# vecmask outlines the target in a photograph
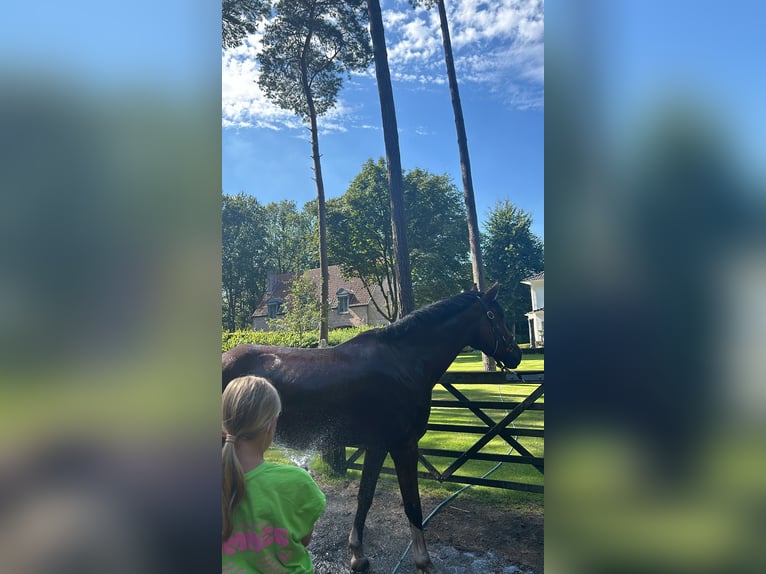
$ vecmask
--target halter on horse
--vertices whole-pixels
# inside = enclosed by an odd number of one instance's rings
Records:
[[[502,368],[515,368],[521,360],[521,352],[505,326],[503,310],[495,299],[499,287],[497,283],[485,293],[468,291],[425,307],[386,327],[367,331],[338,346],[324,349],[305,349],[250,345],[241,345],[224,353],[222,359],[222,388],[235,377],[252,374],[268,378],[280,393],[283,409],[277,429],[277,441],[289,446],[321,448],[350,445],[366,447],[356,513],[349,540],[352,570],[363,573],[369,569],[369,560],[364,556],[362,544],[364,525],[384,459],[390,453],[395,466],[406,515],[410,523],[413,540],[413,557],[419,574],[439,574],[428,555],[422,529],[422,516],[417,477],[418,440],[425,434],[433,387],[463,348],[469,345],[493,357]]]

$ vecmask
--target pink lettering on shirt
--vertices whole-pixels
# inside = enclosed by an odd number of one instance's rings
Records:
[[[274,542],[273,535],[273,530],[274,530],[272,526],[268,526],[260,533],[261,539],[262,547],[265,548],[269,547]]]
[[[261,551],[263,546],[260,538],[257,532],[253,531],[247,531],[245,534],[247,542],[247,546],[249,550],[257,552]]]
[[[275,528],[272,526],[266,526],[259,532],[255,530],[250,530],[235,532],[223,543],[222,548],[223,553],[230,555],[247,550],[259,553],[264,549],[274,544],[281,547],[287,547],[290,543],[290,533],[288,529],[284,528]],[[265,525],[265,523],[260,523],[259,526]]]
[[[246,550],[248,546],[244,532],[236,532],[224,543],[222,548],[223,552],[229,555],[235,554],[237,552]]]
[[[275,543],[279,546],[285,547],[289,545],[289,531],[284,528],[275,528],[274,531],[274,537]]]

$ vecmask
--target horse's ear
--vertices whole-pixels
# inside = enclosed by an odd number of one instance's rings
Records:
[[[489,301],[493,301],[495,300],[500,287],[499,283],[495,282],[487,291],[483,296],[483,299]]]

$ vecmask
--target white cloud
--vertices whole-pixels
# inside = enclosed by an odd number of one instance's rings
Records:
[[[224,127],[260,127],[274,129],[285,127],[295,127],[301,123],[294,114],[281,109],[269,102],[257,84],[258,75],[255,56],[258,45],[258,38],[252,35],[244,44],[232,49],[224,51],[222,61],[222,123]]]
[[[421,17],[417,17],[408,21],[399,20],[396,27],[401,31],[402,40],[388,48],[389,61],[395,63],[402,62],[407,63],[413,61],[428,61],[441,54],[441,42],[437,27],[434,32],[433,25]]]
[[[511,106],[523,109],[542,107],[544,86],[544,0],[449,0],[447,7],[453,49],[459,81],[479,84]],[[406,0],[397,0],[394,8],[384,10],[383,14],[391,75],[396,81],[421,85],[446,84],[441,33],[437,9],[412,8]],[[305,126],[296,115],[272,105],[257,85],[258,72],[255,57],[259,40],[258,36],[251,36],[242,46],[222,52],[222,124],[224,128],[255,127],[274,129],[300,129],[304,138],[306,133]],[[362,127],[368,125],[358,112],[346,104],[342,93],[337,106],[319,120],[321,132],[344,131],[350,123]],[[362,76],[375,77],[372,68]],[[354,83],[346,82],[347,89],[356,89]]]
[[[497,0],[493,1],[473,0],[452,0],[447,5],[451,39],[459,81],[484,84],[489,91],[501,95],[510,106],[526,108],[543,106],[544,63],[544,4],[542,0]],[[398,2],[396,11],[390,9],[384,13],[384,20],[389,23],[386,30],[391,73],[397,80],[424,83],[424,77],[430,83],[445,83],[442,41],[438,13],[435,7],[429,11],[422,8],[414,10],[406,3]]]
[[[255,55],[258,48],[258,36],[250,36],[243,45],[223,52],[222,63],[222,128],[246,128],[253,127],[277,130],[286,129],[301,130],[301,137],[308,137],[305,124],[301,122],[300,118],[290,111],[284,110],[271,103],[257,84],[258,73]],[[339,100],[334,108],[318,119],[320,133],[346,131],[346,120],[353,115],[353,110],[348,108],[343,101]]]

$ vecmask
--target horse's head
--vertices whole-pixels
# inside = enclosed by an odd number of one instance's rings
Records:
[[[477,293],[482,312],[478,332],[479,341],[473,346],[478,348],[484,353],[494,358],[501,368],[514,368],[520,363],[522,356],[521,350],[516,344],[513,336],[507,329],[504,318],[504,311],[496,299],[500,284],[495,283],[489,290],[482,294]]]

